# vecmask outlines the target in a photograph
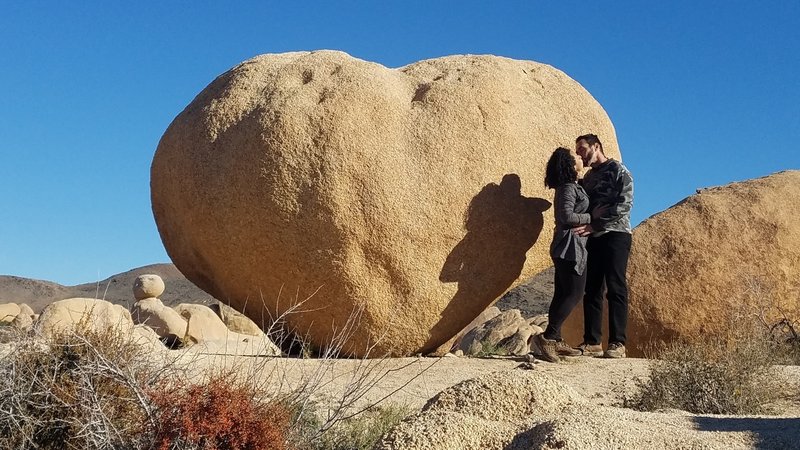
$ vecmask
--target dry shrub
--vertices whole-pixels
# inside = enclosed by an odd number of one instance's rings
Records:
[[[178,382],[157,386],[148,393],[155,407],[155,412],[159,425],[154,441],[155,447],[160,450],[181,449],[225,450],[282,450],[287,448],[286,437],[290,422],[290,413],[281,403],[274,401],[261,401],[252,385],[238,383],[233,374],[214,375],[201,385]]]
[[[781,318],[776,321],[769,322],[762,319],[762,322],[768,331],[770,339],[774,344],[776,355],[776,361],[781,364],[792,365],[800,365],[800,335],[797,334],[800,327],[797,320],[790,319],[786,314],[781,311],[780,314]]]
[[[148,413],[148,406],[139,388],[151,374],[141,348],[115,329],[94,330],[84,324],[78,332],[64,332],[45,342],[23,336],[14,345],[13,351],[0,361],[0,448],[41,448],[45,449],[82,448],[133,448],[145,429]]]
[[[655,360],[651,362],[649,379],[638,382],[639,393],[625,400],[625,406],[640,410],[679,409],[700,414],[757,414],[767,412],[767,405],[775,400],[782,384],[779,374],[774,369],[777,352],[775,343],[758,323],[750,318],[732,314],[727,320],[727,331],[713,335],[707,334],[694,338],[662,345],[654,349]]]
[[[81,449],[209,449],[366,448],[394,422],[392,410],[376,412],[375,406],[405,385],[386,392],[384,397],[375,402],[364,402],[365,395],[377,386],[391,371],[401,371],[417,361],[388,370],[389,359],[381,356],[359,359],[355,367],[340,374],[336,369],[342,347],[359,323],[361,310],[357,310],[337,331],[330,344],[320,351],[320,364],[297,380],[285,380],[286,374],[270,363],[271,358],[262,358],[249,370],[231,370],[224,375],[199,374],[205,381],[191,383],[195,360],[186,360],[186,353],[155,352],[134,342],[131,333],[115,327],[97,331],[90,325],[91,315],[74,330],[45,340],[32,333],[22,333],[7,327],[0,334],[13,351],[0,353],[0,448]],[[317,395],[334,377],[346,380],[342,393],[331,397]],[[406,385],[430,368],[435,360],[409,378]]]

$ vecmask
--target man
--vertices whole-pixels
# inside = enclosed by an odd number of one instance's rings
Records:
[[[574,228],[576,234],[589,236],[588,244],[587,276],[584,299],[584,341],[578,348],[584,355],[614,358],[624,358],[626,354],[625,348],[628,311],[628,297],[626,273],[631,244],[630,212],[633,201],[633,182],[631,174],[622,163],[606,156],[599,138],[592,133],[576,138],[576,152],[581,158],[585,167],[592,168],[583,178],[582,184],[589,197],[592,220],[590,224]],[[604,281],[607,288],[609,316],[609,333],[607,350],[603,352],[601,344],[601,329],[603,305],[603,287]]]

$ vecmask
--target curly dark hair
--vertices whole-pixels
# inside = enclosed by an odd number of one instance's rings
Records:
[[[547,163],[544,183],[546,187],[554,189],[566,183],[573,182],[577,180],[576,160],[568,149],[559,146],[553,153]]]

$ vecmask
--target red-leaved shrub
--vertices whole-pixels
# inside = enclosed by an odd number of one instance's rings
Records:
[[[155,447],[160,450],[191,448],[207,450],[283,450],[288,448],[286,438],[291,415],[281,403],[259,401],[253,388],[236,382],[233,376],[222,375],[210,378],[206,383],[198,384],[180,383],[153,388],[149,394],[156,409],[158,428],[155,438]]]

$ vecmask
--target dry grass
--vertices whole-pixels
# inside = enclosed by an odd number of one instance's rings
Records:
[[[765,327],[761,326],[752,314],[736,313],[728,317],[726,331],[712,335],[708,334],[656,347],[651,351],[650,378],[638,382],[639,393],[625,400],[625,406],[640,410],[679,409],[700,414],[761,414],[769,412],[768,405],[776,400],[782,389],[783,381],[773,367],[780,359],[785,349],[773,340]]]
[[[29,335],[20,335],[12,352],[0,361],[0,448],[13,448],[76,449],[81,448],[136,448],[151,416],[151,407],[141,387],[153,382],[161,374],[151,368],[142,349],[124,335],[113,330],[95,331],[87,327],[79,332],[59,334],[48,341],[38,340]]]

